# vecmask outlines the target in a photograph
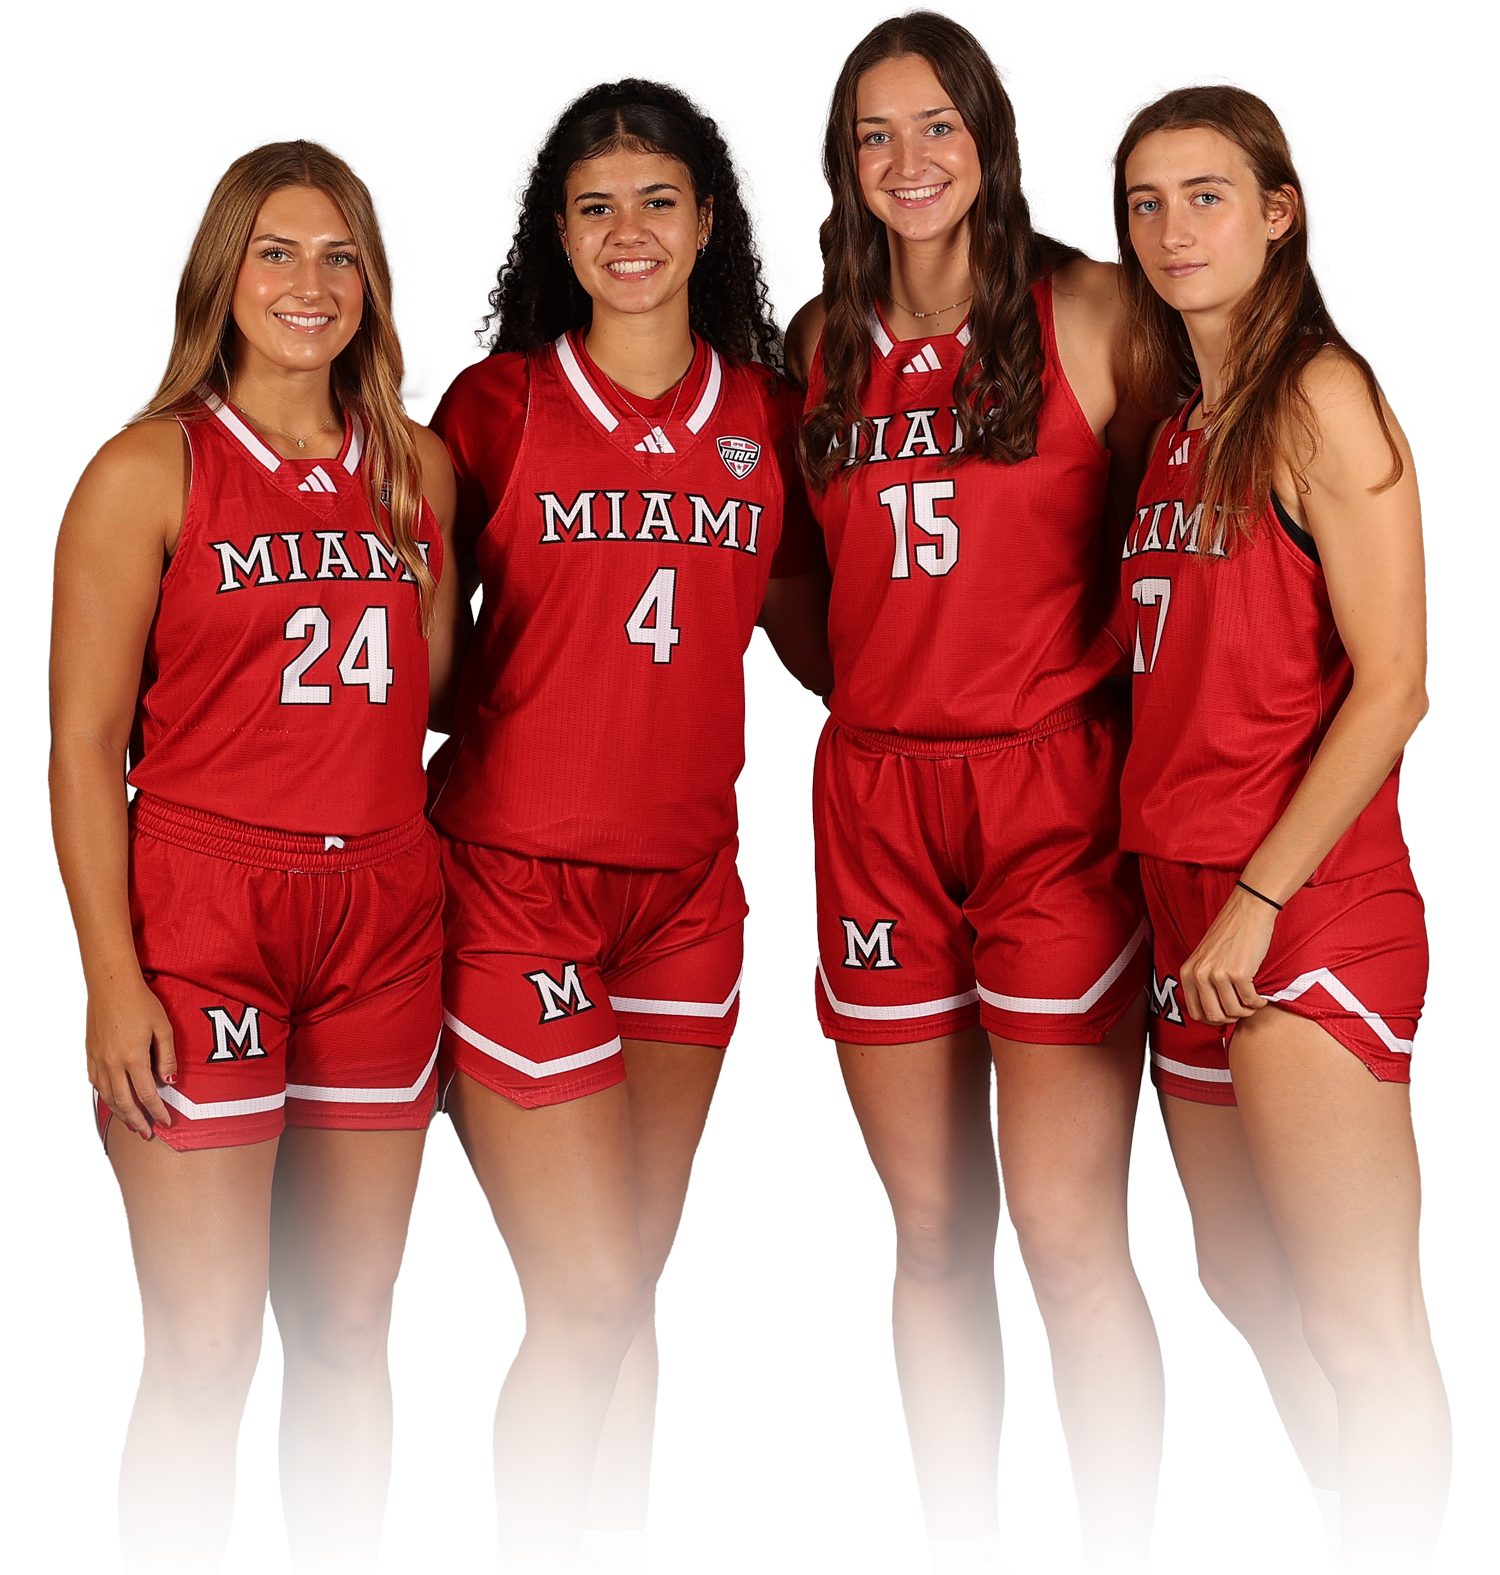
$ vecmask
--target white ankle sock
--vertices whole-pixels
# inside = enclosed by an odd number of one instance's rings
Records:
[[[590,1529],[583,1530],[577,1567],[581,1575],[644,1575],[647,1565],[647,1533],[645,1529]]]
[[[999,1534],[995,1533],[983,1536],[930,1539],[929,1544],[933,1575],[999,1575]]]
[[[1339,1560],[1341,1552],[1340,1495],[1338,1489],[1321,1489],[1310,1484],[1310,1489],[1322,1520],[1329,1553],[1335,1562]]]

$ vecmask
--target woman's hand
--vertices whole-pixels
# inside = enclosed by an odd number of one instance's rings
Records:
[[[158,1084],[174,1083],[177,1066],[171,1026],[160,1002],[137,972],[135,977],[89,993],[86,1023],[86,1048],[89,1080],[99,1096],[117,1118],[148,1141],[153,1135],[153,1122],[170,1127],[172,1115],[158,1093]]]
[[[1184,964],[1180,981],[1187,1010],[1193,1020],[1220,1027],[1248,1017],[1269,1002],[1256,990],[1255,975],[1268,951],[1278,910],[1236,886],[1205,935]]]

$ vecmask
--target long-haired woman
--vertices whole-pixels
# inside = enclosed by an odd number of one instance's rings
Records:
[[[1133,862],[1119,855],[1117,781],[1126,741],[1120,708],[1101,687],[1120,659],[1104,624],[1114,540],[1104,522],[1112,452],[1128,475],[1146,434],[1121,403],[1116,357],[1123,323],[1115,272],[1035,232],[1022,191],[1013,112],[988,55],[965,28],[924,11],[880,23],[848,56],[833,93],[823,160],[834,203],[822,230],[825,287],[789,332],[789,359],[809,383],[801,452],[834,575],[829,630],[835,681],[814,780],[819,936],[818,1008],[897,1222],[894,1331],[902,1397],[938,1568],[992,1568],[996,1559],[996,1470],[1004,1378],[992,1259],[1001,1201],[988,1099],[996,1077],[999,1155],[1012,1218],[1045,1321],[1090,1561],[1130,1566],[1145,1557],[1160,1449],[1161,1367],[1155,1332],[1129,1258],[1124,1196],[1141,1069],[1146,930]]]
[[[446,1102],[514,1260],[525,1297],[526,1335],[500,1396],[494,1432],[502,1547],[515,1568],[556,1568],[573,1554],[583,1520],[626,1564],[640,1555],[657,1381],[653,1294],[679,1220],[691,1165],[737,1012],[745,904],[735,866],[734,782],[743,761],[743,654],[759,617],[788,664],[812,687],[824,689],[822,556],[795,477],[796,398],[773,390],[781,353],[733,166],[717,127],[677,90],[630,79],[593,88],[566,109],[544,142],[526,188],[517,235],[492,296],[491,356],[458,377],[434,419],[456,462],[459,552],[468,585],[483,584],[482,612],[460,685],[454,740],[432,773],[448,890],[444,1053],[454,1074]]]
[[[1253,1347],[1315,1489],[1340,1493],[1345,1562],[1360,1571],[1422,1568],[1440,1522],[1448,1472],[1449,1418],[1425,1316],[1417,1254],[1419,1183],[1408,1096],[1412,1042],[1425,992],[1427,953],[1422,902],[1413,882],[1396,807],[1398,759],[1426,707],[1422,539],[1416,481],[1405,442],[1367,364],[1334,328],[1309,265],[1306,206],[1282,128],[1263,101],[1237,88],[1173,91],[1135,116],[1116,153],[1115,212],[1131,315],[1130,370],[1143,403],[1173,413],[1158,435],[1125,547],[1123,586],[1134,672],[1134,734],[1123,782],[1125,846],[1138,852],[1155,932],[1153,1071],[1193,1217],[1203,1284]]]
[[[430,704],[451,663],[455,577],[441,573],[453,478],[440,442],[404,415],[387,264],[369,192],[343,161],[316,144],[293,141],[260,147],[232,164],[211,197],[180,282],[173,351],[156,396],[90,463],[68,507],[58,544],[52,660],[52,794],[56,846],[79,938],[88,995],[86,1050],[105,1145],[124,1197],[145,1315],[145,1362],[121,1471],[122,1542],[130,1569],[214,1569],[230,1527],[238,1420],[257,1359],[268,1283],[285,1354],[281,1439],[284,1499],[295,1556],[316,1569],[372,1569],[389,1467],[391,1413],[385,1335],[436,1079],[441,943],[437,842],[424,821],[421,750]]]

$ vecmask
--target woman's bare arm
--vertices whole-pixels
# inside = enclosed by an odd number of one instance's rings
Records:
[[[1305,463],[1306,492],[1297,494],[1289,465],[1277,491],[1301,516],[1318,547],[1335,619],[1354,671],[1353,683],[1295,795],[1243,871],[1244,883],[1278,903],[1290,901],[1383,784],[1425,711],[1426,626],[1420,509],[1415,475],[1404,436],[1388,410],[1386,418],[1403,460],[1403,476],[1391,487],[1380,486],[1391,470],[1390,452],[1361,375],[1339,355],[1324,351],[1309,368],[1305,384],[1319,430],[1319,448]],[[1238,888],[1185,967],[1184,988],[1191,1015],[1213,1024],[1243,1017],[1266,1003],[1254,989],[1253,976],[1269,945],[1277,910]]]
[[[140,685],[144,650],[165,567],[180,534],[190,470],[185,437],[175,420],[133,425],[104,446],[82,476],[65,513],[56,553],[51,661],[51,747],[49,770],[54,841],[78,937],[88,996],[86,1043],[90,1081],[116,1116],[146,1138],[153,1120],[170,1126],[171,1115],[157,1093],[157,1081],[171,1082],[176,1070],[171,1031],[164,1011],[142,977],[133,942],[127,889],[126,752]]]

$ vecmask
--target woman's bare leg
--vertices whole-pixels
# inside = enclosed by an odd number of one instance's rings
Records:
[[[387,1345],[394,1283],[401,1263],[426,1131],[343,1131],[291,1126],[282,1137],[273,1186],[270,1291],[285,1356],[281,1419],[281,1477],[283,1502],[294,1561],[298,1569],[351,1575],[375,1569],[390,1470],[391,1400]]]
[[[1417,1262],[1420,1184],[1407,1085],[1378,1082],[1360,1061],[1314,1023],[1267,1006],[1238,1028],[1230,1045],[1235,1087],[1252,1163],[1292,1271],[1309,1345],[1333,1386],[1338,1406],[1341,1510],[1346,1567],[1363,1575],[1411,1575],[1427,1566],[1445,1508],[1451,1457],[1451,1430],[1446,1398],[1430,1337]]]
[[[143,1307],[144,1364],[120,1470],[121,1550],[127,1571],[200,1575],[218,1568],[227,1541],[234,1502],[236,1449],[241,1415],[260,1350],[266,1296],[271,1187],[278,1142],[178,1152],[159,1139],[145,1142],[116,1119],[109,1126],[108,1150],[125,1202]]]
[[[1129,1158],[1141,1077],[1144,1007],[1133,1008],[1100,1045],[1030,1045],[991,1036],[997,1075],[998,1140],[1008,1208],[1048,1333],[1057,1396],[1077,1491],[1088,1569],[1144,1569],[1153,1522],[1161,1453],[1164,1403],[1161,1358],[1155,1328],[1131,1262],[1126,1209]]]
[[[694,1159],[724,1059],[723,1049],[627,1039],[623,1042],[633,1151],[639,1235],[644,1261],[647,1305],[620,1371],[599,1446],[586,1519],[589,1529],[643,1532],[646,1525],[657,1394],[658,1362],[655,1323],[655,1288],[678,1230]]]
[[[623,1360],[640,1324],[645,1276],[639,1232],[629,1098],[624,1084],[557,1105],[525,1110],[460,1072],[451,1087],[448,1102],[457,1130],[517,1268],[526,1308],[526,1334],[501,1391],[495,1419],[495,1467],[502,1564],[519,1573],[563,1571],[576,1556],[599,1441]]]
[[[1273,1401],[1312,1485],[1321,1490],[1338,1489],[1338,1418],[1334,1391],[1307,1343],[1291,1269],[1257,1179],[1237,1107],[1206,1104],[1163,1095],[1161,1102],[1167,1132],[1192,1215],[1200,1278],[1208,1295],[1248,1342],[1264,1374]]]
[[[990,1055],[981,1029],[894,1047],[839,1044],[840,1067],[867,1146],[891,1202],[898,1234],[893,1316],[897,1370],[928,1532],[935,1539],[986,1537],[996,1532],[998,1455],[1004,1391],[1003,1359],[994,1277],[994,1255],[999,1213],[999,1186],[989,1111]]]

